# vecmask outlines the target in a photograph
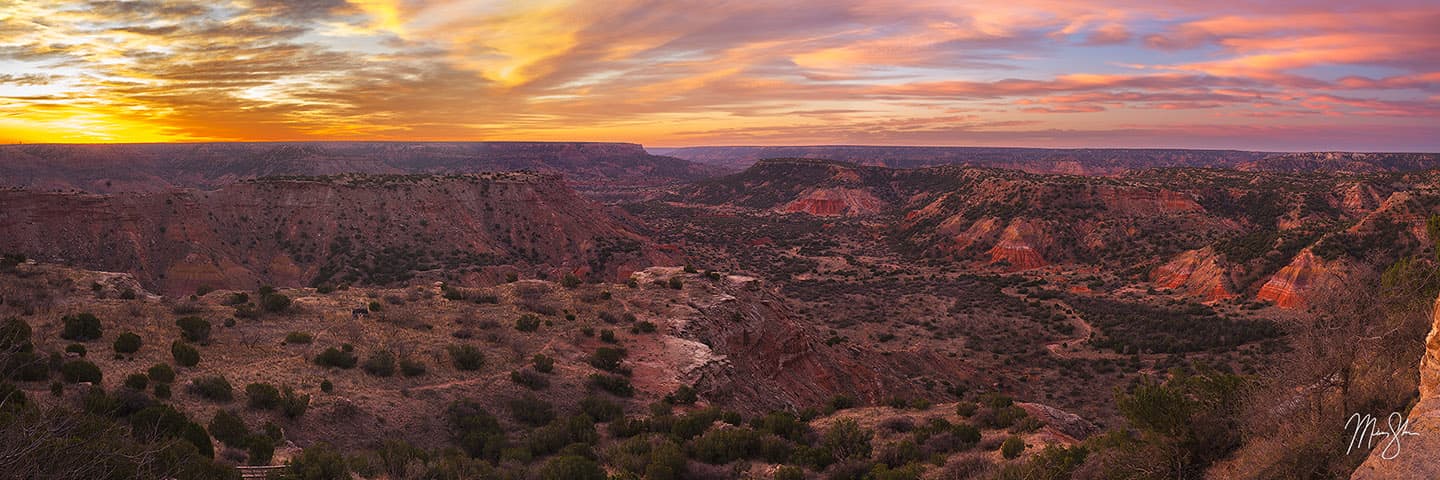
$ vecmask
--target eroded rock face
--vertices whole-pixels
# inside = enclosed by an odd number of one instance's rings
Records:
[[[1207,302],[1234,297],[1235,293],[1231,290],[1226,269],[1221,265],[1219,257],[1211,246],[1202,249],[1186,251],[1169,262],[1156,268],[1151,274],[1151,281],[1160,287],[1182,291],[1186,294],[1203,298]]]
[[[1303,308],[1307,302],[1307,295],[1319,288],[1339,278],[1336,270],[1314,255],[1310,249],[1304,249],[1291,262],[1270,278],[1261,288],[1256,296],[1257,300],[1270,301],[1283,308]]]
[[[1034,223],[1019,218],[1007,227],[994,247],[989,252],[994,263],[1006,262],[1013,268],[1018,270],[1031,269],[1048,265],[1040,250],[1043,239],[1042,231]]]
[[[418,272],[498,269],[513,265],[549,272],[589,272],[597,278],[617,279],[635,269],[668,262],[649,240],[628,229],[624,215],[576,195],[558,176],[521,173],[447,176],[364,176],[284,178],[245,182],[211,192],[185,191],[101,195],[0,190],[0,250],[101,270],[133,273],[145,286],[168,293],[189,293],[201,286],[216,288],[251,288],[264,283],[280,286],[302,286],[318,282],[393,284],[406,282]]]
[[[885,206],[884,202],[868,192],[860,189],[838,188],[817,188],[803,193],[796,199],[782,206],[780,210],[784,212],[800,212],[820,216],[859,216],[879,213]]]
[[[1419,400],[1407,417],[1410,422],[1408,430],[1416,435],[1403,437],[1399,452],[1383,452],[1384,438],[1377,437],[1379,445],[1359,468],[1352,475],[1352,480],[1409,479],[1431,479],[1440,478],[1440,433],[1440,308],[1433,315],[1432,329],[1427,337],[1425,352],[1420,360],[1419,375]],[[1388,431],[1383,418],[1376,422],[1377,431]]]

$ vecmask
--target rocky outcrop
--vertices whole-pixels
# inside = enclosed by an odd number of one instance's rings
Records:
[[[1190,196],[1174,191],[1162,189],[1124,188],[1109,186],[1099,188],[1097,193],[1101,200],[1107,208],[1121,214],[1130,215],[1152,215],[1194,212],[1203,212],[1203,207]]]
[[[1038,173],[1109,175],[1137,169],[1164,167],[1228,167],[1262,158],[1268,154],[1259,152],[1208,150],[1140,149],[1056,149],[1034,148],[884,146],[833,145],[829,146],[731,146],[655,149],[656,153],[672,156],[700,163],[735,168],[744,168],[759,160],[771,158],[796,158],[829,159],[896,168],[912,168],[941,165],[963,165],[1012,169]]]
[[[624,214],[580,197],[555,175],[508,173],[479,175],[298,177],[244,182],[211,192],[187,191],[101,195],[0,190],[0,251],[25,253],[31,257],[100,270],[132,273],[147,286],[168,293],[189,293],[201,286],[216,288],[252,288],[262,283],[298,287],[315,283],[400,284],[418,275],[457,275],[516,266],[538,272],[593,272],[593,277],[616,279],[624,272],[670,261],[647,239],[631,230]]]
[[[1231,289],[1227,270],[1222,264],[1219,256],[1211,246],[1202,249],[1186,251],[1169,262],[1156,268],[1151,274],[1151,281],[1161,288],[1178,290],[1188,295],[1197,296],[1208,302],[1226,299],[1236,296]]]
[[[1023,270],[1041,267],[1049,264],[1040,252],[1040,246],[1043,240],[1042,231],[1035,223],[1024,219],[1016,219],[1007,227],[994,247],[989,250],[992,263],[1006,262],[1012,269]]]
[[[1279,307],[1292,309],[1304,307],[1307,303],[1307,296],[1317,290],[1332,283],[1339,278],[1338,268],[1327,264],[1316,256],[1307,248],[1299,253],[1289,264],[1282,268],[1263,285],[1256,296],[1257,300],[1273,302]]]
[[[1406,417],[1410,422],[1407,431],[1415,433],[1401,438],[1399,450],[1385,451],[1384,444],[1388,437],[1377,437],[1377,446],[1366,460],[1352,475],[1352,480],[1413,479],[1431,479],[1440,478],[1440,462],[1435,461],[1440,452],[1440,307],[1433,313],[1432,328],[1426,339],[1426,349],[1420,360],[1419,373],[1419,400]],[[1377,421],[1376,431],[1390,431],[1383,418]]]
[[[816,188],[801,194],[801,196],[781,207],[780,211],[789,213],[800,212],[820,216],[859,216],[877,214],[884,208],[884,203],[873,195],[863,190],[844,188]]]

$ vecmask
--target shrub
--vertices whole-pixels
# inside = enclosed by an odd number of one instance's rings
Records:
[[[806,479],[804,469],[796,466],[783,465],[777,469],[774,475],[774,480],[802,480]]]
[[[465,371],[473,371],[481,369],[484,365],[485,361],[484,354],[478,349],[471,345],[453,345],[448,348],[448,351],[456,368]]]
[[[255,434],[246,437],[244,442],[248,455],[247,462],[251,465],[269,465],[273,457],[275,445],[276,441],[268,436]]]
[[[617,375],[598,374],[593,374],[589,377],[591,386],[621,397],[628,397],[633,396],[634,391],[628,378]]]
[[[9,352],[30,352],[34,349],[31,341],[32,331],[28,323],[24,320],[20,318],[10,318],[0,325],[0,351]]]
[[[185,367],[191,367],[197,365],[200,360],[200,354],[198,350],[180,340],[172,342],[171,352],[176,364]]]
[[[310,395],[306,394],[297,394],[291,387],[287,386],[283,388],[280,401],[280,406],[282,414],[291,419],[297,418],[301,416],[307,411],[310,400]]]
[[[688,385],[681,385],[675,392],[667,396],[665,400],[678,405],[690,405],[698,401],[698,395],[694,388]]]
[[[249,407],[254,409],[269,410],[278,407],[280,399],[280,392],[275,386],[265,383],[250,383],[245,388]]]
[[[543,373],[552,373],[554,366],[554,359],[543,354],[535,354],[532,358],[532,363],[536,371]]]
[[[261,296],[261,307],[267,312],[275,313],[282,312],[289,308],[291,304],[291,299],[286,295],[275,293],[268,293]]]
[[[496,418],[477,402],[468,399],[454,401],[447,409],[447,418],[453,442],[471,456],[492,459],[499,458],[500,449],[506,444],[504,432]]]
[[[63,328],[61,335],[62,339],[77,341],[88,341],[100,338],[102,335],[102,329],[99,319],[89,312],[72,315],[62,316]]]
[[[679,290],[683,288],[683,280],[678,277],[671,277],[668,281],[668,287],[672,289]]]
[[[232,306],[249,303],[250,299],[248,294],[243,292],[238,292],[230,294],[222,303],[223,305]]]
[[[591,395],[584,398],[579,402],[579,406],[582,413],[588,416],[596,422],[608,422],[624,415],[623,408],[618,404],[607,399]]]
[[[837,421],[822,437],[822,444],[837,460],[865,459],[869,458],[871,450],[870,440],[874,432],[861,429],[855,421],[850,419]]]
[[[288,332],[284,341],[288,344],[308,344],[312,343],[313,339],[312,335],[308,333],[296,331]]]
[[[605,471],[591,459],[576,455],[566,455],[552,458],[541,468],[540,475],[541,480],[603,480],[607,478]]]
[[[635,323],[631,330],[634,333],[638,334],[649,333],[653,333],[657,331],[657,326],[653,322],[647,321],[640,321]]]
[[[168,383],[156,383],[154,387],[154,397],[161,399],[169,399],[171,396],[171,385]]]
[[[317,365],[334,368],[349,369],[354,368],[358,361],[353,352],[342,349],[337,349],[333,347],[329,347],[317,356],[314,361]]]
[[[176,325],[181,329],[182,337],[188,341],[198,343],[205,343],[209,341],[211,329],[211,323],[199,317],[191,316],[176,319]]]
[[[94,364],[85,360],[73,360],[63,364],[61,368],[62,377],[69,383],[74,383],[89,382],[97,385],[101,383],[103,374],[100,369]]]
[[[76,354],[81,357],[85,357],[87,355],[87,351],[86,347],[82,344],[71,344],[66,346],[65,352],[70,353]]]
[[[582,283],[580,278],[579,278],[573,274],[566,274],[562,279],[560,283],[563,287],[571,289],[578,287]]]
[[[421,361],[408,358],[401,359],[399,363],[401,374],[407,377],[413,377],[423,375],[428,372],[425,364]]]
[[[383,350],[371,353],[362,366],[362,370],[371,375],[379,377],[389,377],[394,375],[396,370],[397,362],[394,354],[388,351]]]
[[[115,352],[125,354],[135,353],[140,349],[143,343],[141,337],[134,333],[130,332],[124,332],[117,336],[113,346]]]
[[[325,393],[332,393],[334,389],[333,383],[330,380],[326,379],[321,381],[320,386],[321,391]]]
[[[522,423],[532,426],[538,426],[546,424],[553,420],[555,416],[553,406],[548,402],[527,393],[523,396],[510,400],[507,404],[514,419]]]
[[[59,397],[63,396],[64,392],[64,383],[57,381],[53,381],[50,386],[50,391],[53,397]]]
[[[140,373],[135,373],[126,377],[124,384],[127,387],[132,389],[141,391],[145,390],[149,382],[149,378],[147,375]]]
[[[616,371],[619,367],[627,352],[624,348],[601,347],[589,358],[589,363],[596,368],[608,371]]]
[[[511,380],[515,383],[526,387],[531,390],[539,390],[549,387],[549,381],[543,376],[530,370],[521,369],[511,372]]]
[[[191,381],[188,390],[192,393],[209,400],[217,402],[228,402],[233,400],[233,388],[226,378],[219,375],[212,375],[197,378]]]
[[[515,329],[522,332],[532,332],[537,331],[542,321],[537,316],[530,314],[525,314],[516,319],[515,325]]]
[[[975,402],[961,401],[957,403],[956,410],[958,415],[963,418],[967,418],[975,414],[978,406]]]
[[[1025,444],[1021,438],[1017,436],[1010,436],[1001,444],[1001,452],[1004,458],[1009,459],[1013,459],[1019,456],[1025,448]]]
[[[209,431],[214,438],[223,444],[235,448],[240,448],[244,446],[244,441],[250,434],[248,428],[240,417],[230,411],[221,409],[217,411],[209,424]]]
[[[692,447],[695,458],[706,463],[715,464],[724,464],[737,460],[747,458],[757,449],[759,442],[758,435],[752,430],[745,428],[729,428],[727,429],[712,429],[695,440]]]
[[[150,380],[161,383],[170,383],[174,381],[176,375],[174,369],[166,364],[155,364],[147,370],[147,375],[149,376]]]
[[[329,444],[325,442],[320,442],[306,448],[289,462],[289,468],[291,475],[301,480],[347,480],[351,479],[349,466],[342,454]]]

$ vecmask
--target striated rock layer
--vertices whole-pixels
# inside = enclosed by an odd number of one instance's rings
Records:
[[[1300,308],[1306,305],[1307,295],[1339,278],[1333,268],[1314,255],[1310,249],[1305,249],[1264,284],[1256,295],[1257,300],[1270,301],[1283,308]]]
[[[1186,251],[1169,262],[1156,268],[1151,275],[1151,281],[1163,288],[1179,290],[1187,294],[1200,297],[1207,301],[1216,301],[1234,297],[1235,293],[1230,289],[1227,271],[1220,263],[1219,257],[1212,247],[1206,247],[1202,249]]]
[[[1384,452],[1384,444],[1388,437],[1376,437],[1376,447],[1368,458],[1352,475],[1352,480],[1413,479],[1440,479],[1440,461],[1436,461],[1440,453],[1440,308],[1433,316],[1432,328],[1426,340],[1426,349],[1420,361],[1419,374],[1419,388],[1420,398],[1407,417],[1410,423],[1407,431],[1414,433],[1401,439],[1399,451]],[[1390,431],[1383,418],[1377,421],[1376,431]]]

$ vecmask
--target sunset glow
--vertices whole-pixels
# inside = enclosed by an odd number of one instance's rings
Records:
[[[0,0],[0,143],[303,140],[560,140],[625,141],[657,146],[740,144],[882,144],[1241,148],[1267,150],[1438,150],[1440,146],[1440,7],[1435,1],[1209,1],[1059,0],[948,1],[804,0],[790,2],[491,0],[414,1],[386,0],[54,1]]]

